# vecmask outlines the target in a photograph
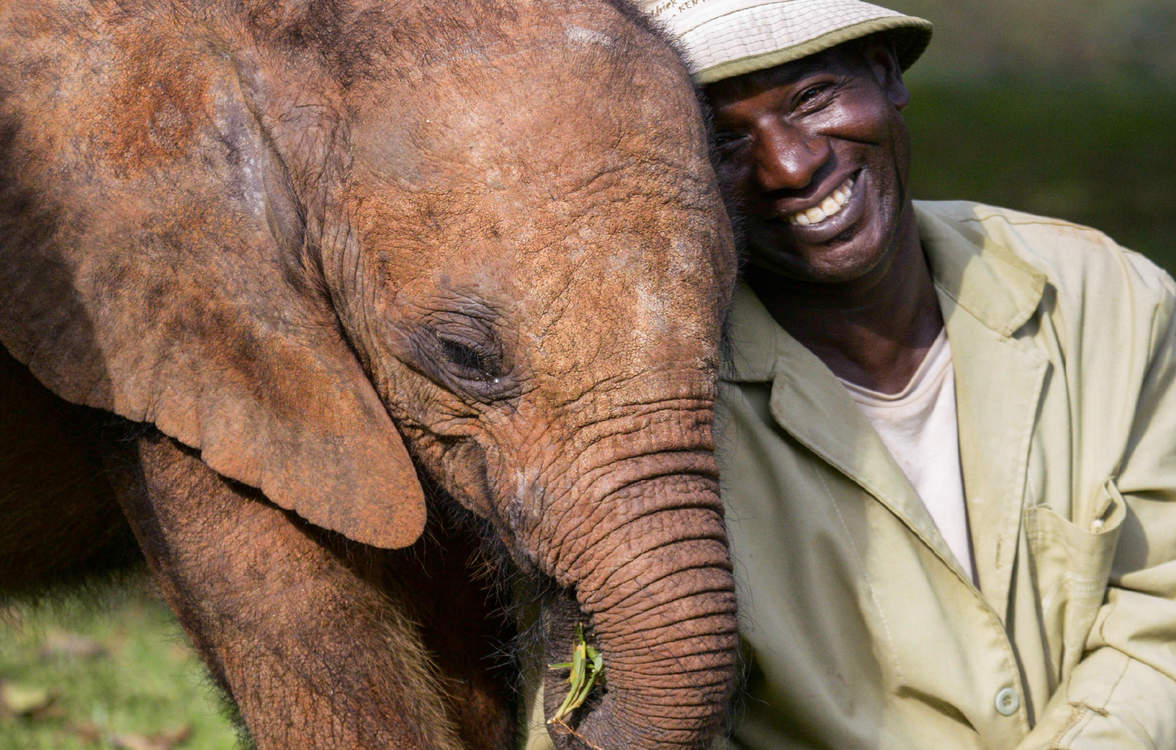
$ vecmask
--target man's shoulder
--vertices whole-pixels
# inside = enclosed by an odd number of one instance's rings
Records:
[[[1100,230],[1065,220],[969,201],[915,201],[916,212],[934,217],[952,226],[983,248],[985,240],[997,243],[1030,261],[1037,259],[1049,261],[1056,255],[1065,256],[1073,262],[1075,254],[1114,255],[1131,251],[1122,247]]]
[[[1087,294],[1097,290],[1111,291],[1117,287],[1129,286],[1141,291],[1148,290],[1159,297],[1171,297],[1176,291],[1171,277],[1143,255],[1120,245],[1100,230],[1062,219],[1037,215],[970,201],[915,201],[916,211],[925,219],[931,217],[950,226],[975,247],[978,253],[1011,253],[1040,271],[1058,291]]]

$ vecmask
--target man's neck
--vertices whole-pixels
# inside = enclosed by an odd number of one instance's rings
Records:
[[[849,282],[820,284],[789,279],[750,266],[745,277],[775,319],[789,333],[824,362],[840,378],[882,393],[898,393],[911,379],[944,325],[929,268],[915,234],[891,256],[886,266],[870,277]]]

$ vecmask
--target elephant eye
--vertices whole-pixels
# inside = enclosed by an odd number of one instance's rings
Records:
[[[446,290],[442,297],[431,305],[432,309],[414,328],[412,339],[415,356],[421,372],[429,376],[439,385],[473,401],[494,402],[512,398],[518,394],[518,383],[496,328],[497,314],[493,308],[481,301],[475,293]]]
[[[500,374],[498,364],[495,357],[487,354],[468,344],[443,336],[438,336],[442,352],[447,359],[460,370],[462,375],[470,379],[483,380],[492,380]]]

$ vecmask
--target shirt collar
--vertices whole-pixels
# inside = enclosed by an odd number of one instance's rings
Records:
[[[915,212],[921,241],[936,287],[987,327],[1008,338],[1031,317],[1039,305],[1046,283],[1045,275],[1011,250],[1013,228],[995,214],[985,215],[976,204],[915,202]],[[777,324],[758,297],[745,282],[740,281],[735,293],[729,317],[728,332],[731,356],[723,371],[723,379],[739,382],[771,382],[785,360],[804,359],[808,351]]]
[[[929,203],[915,202],[915,210],[920,238],[936,287],[987,327],[1005,337],[1009,337],[1030,319],[1039,306],[1046,283],[1046,275],[1010,249],[1016,243],[1015,228],[999,215],[975,204],[959,202]]]
[[[729,314],[727,333],[731,356],[722,369],[722,379],[736,381],[764,382],[773,380],[780,346],[788,340],[795,341],[775,321],[750,286],[741,279],[735,291]]]

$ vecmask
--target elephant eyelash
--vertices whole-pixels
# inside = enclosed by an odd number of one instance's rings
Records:
[[[465,372],[473,376],[468,379],[497,382],[501,375],[501,366],[497,357],[486,353],[471,345],[448,337],[437,336],[443,354],[452,363]]]

